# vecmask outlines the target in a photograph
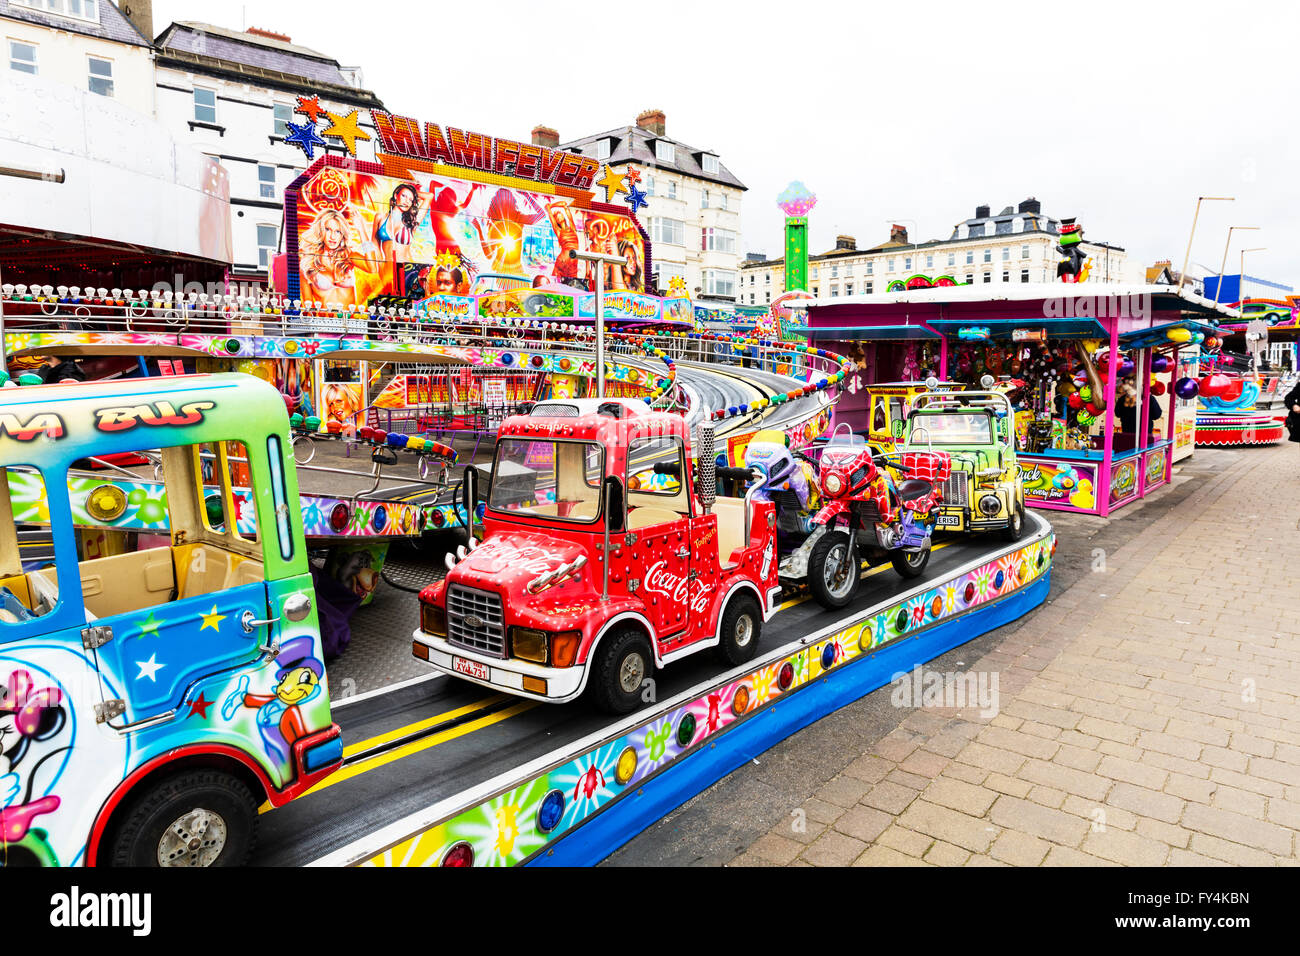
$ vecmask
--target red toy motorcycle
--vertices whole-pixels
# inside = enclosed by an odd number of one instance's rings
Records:
[[[838,609],[852,601],[859,582],[861,563],[878,564],[888,558],[899,575],[911,579],[920,575],[928,563],[935,524],[934,510],[941,497],[940,485],[951,473],[951,459],[947,453],[908,451],[892,456],[876,455],[859,435],[830,441],[821,458],[819,482],[826,503],[813,520],[818,527],[809,539],[806,574],[812,593],[824,607]],[[896,483],[890,470],[909,477]]]

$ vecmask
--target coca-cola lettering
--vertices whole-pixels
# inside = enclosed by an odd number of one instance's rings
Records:
[[[693,612],[703,614],[708,610],[708,589],[699,579],[695,580],[694,594],[690,594],[692,582],[688,578],[665,569],[666,561],[660,561],[651,566],[646,576],[644,587],[648,590],[663,595],[678,604],[689,604],[689,609]]]

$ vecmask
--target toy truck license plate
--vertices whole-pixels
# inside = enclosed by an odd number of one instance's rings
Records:
[[[487,665],[458,657],[453,655],[453,671],[481,680],[488,681],[490,677],[490,669]]]
[[[962,525],[962,516],[959,514],[942,514],[937,517],[936,527],[960,528]]]

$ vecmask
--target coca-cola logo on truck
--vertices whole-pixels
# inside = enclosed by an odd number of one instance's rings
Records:
[[[698,577],[694,581],[694,589],[691,588],[692,581],[685,576],[677,574],[665,568],[666,561],[661,560],[650,567],[647,573],[644,586],[646,590],[662,595],[677,604],[689,604],[689,609],[693,612],[702,614],[707,612],[709,604],[708,595],[710,589]]]

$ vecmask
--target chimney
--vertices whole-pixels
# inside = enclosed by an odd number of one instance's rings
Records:
[[[285,43],[291,43],[291,37],[287,35],[256,27],[251,27],[244,32],[249,35],[257,36],[278,41]]]
[[[905,244],[909,244],[908,231],[906,227],[898,224],[891,225],[890,242],[896,242]]]
[[[152,0],[127,0],[119,6],[122,12],[147,41],[152,41],[154,37],[152,11]]]
[[[1154,267],[1157,268],[1168,267],[1172,265],[1171,260],[1167,259],[1155,260]]]
[[[557,131],[549,127],[538,125],[533,128],[531,134],[531,141],[533,145],[542,146],[553,149],[558,147],[559,143],[559,135]]]
[[[986,205],[980,205],[976,207],[974,219],[986,219],[990,217],[990,206]]]
[[[836,250],[856,250],[856,241],[853,236],[843,235],[836,236]]]
[[[641,112],[636,118],[636,123],[639,128],[649,131],[658,136],[665,136],[666,118],[664,111],[652,109]]]
[[[1019,204],[1018,209],[1018,213],[1030,213],[1037,214],[1041,212],[1041,203],[1032,196]]]

